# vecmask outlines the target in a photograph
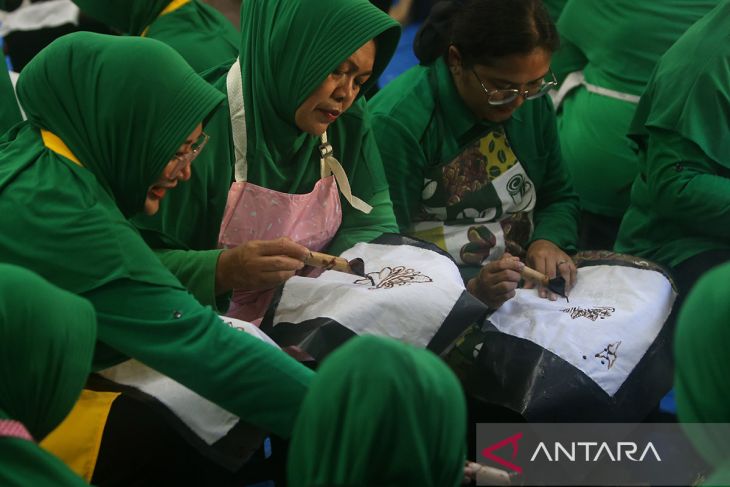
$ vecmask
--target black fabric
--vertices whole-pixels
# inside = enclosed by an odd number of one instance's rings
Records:
[[[714,250],[703,252],[687,259],[676,266],[671,271],[678,289],[679,294],[675,308],[679,308],[684,299],[700,277],[708,271],[717,266],[730,261],[730,251],[726,250]]]
[[[137,389],[116,383],[93,373],[87,382],[86,388],[97,391],[121,392],[112,404],[103,435],[99,456],[91,484],[100,486],[155,485],[238,485],[237,481],[248,473],[259,469],[255,464],[261,462],[261,454],[255,454],[265,436],[262,432],[241,421],[225,436],[212,445],[208,445],[164,405],[153,397]]]
[[[581,218],[578,248],[582,250],[596,250],[613,249],[621,222],[621,218],[615,218],[603,215],[592,213],[585,210],[581,212]]]

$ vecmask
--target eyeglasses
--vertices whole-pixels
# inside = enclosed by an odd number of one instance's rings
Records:
[[[533,100],[545,95],[558,84],[554,73],[550,69],[549,74],[552,80],[548,81],[543,80],[540,85],[523,90],[513,89],[487,89],[484,84],[474,69],[472,67],[472,71],[487,96],[487,100],[490,105],[497,106],[505,105],[514,101],[518,96],[522,96],[526,100]]]
[[[201,134],[196,141],[190,145],[190,151],[180,155],[176,155],[169,161],[177,163],[170,172],[168,178],[173,179],[179,175],[184,169],[188,167],[199,154],[208,142],[209,137],[205,132],[201,132]]]

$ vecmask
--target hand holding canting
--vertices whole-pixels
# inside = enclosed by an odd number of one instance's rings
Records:
[[[219,257],[216,269],[216,294],[238,289],[253,291],[271,289],[286,281],[304,266],[303,260],[310,250],[285,237],[274,240],[263,240],[251,241],[233,248],[224,250]]]
[[[468,282],[467,287],[468,291],[483,302],[491,309],[497,309],[505,302],[515,296],[515,291],[521,278],[520,274],[525,265],[518,258],[506,253],[505,253],[501,259],[490,262],[481,269],[479,275]]]
[[[529,266],[542,273],[551,279],[559,275],[565,279],[565,291],[567,296],[574,286],[577,279],[577,269],[571,258],[557,246],[548,240],[535,240],[529,247],[527,252],[526,261]],[[543,298],[548,298],[553,301],[557,300],[558,296],[542,286],[538,286],[538,295]],[[535,287],[534,283],[526,281],[524,287],[528,289]]]

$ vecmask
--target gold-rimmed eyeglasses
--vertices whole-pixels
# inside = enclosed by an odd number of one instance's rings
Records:
[[[198,156],[209,140],[209,135],[202,131],[197,140],[190,145],[190,150],[183,154],[175,156],[170,160],[176,162],[175,166],[170,172],[170,179],[174,178],[180,174],[183,170],[191,164],[194,159]]]
[[[558,84],[555,76],[551,69],[548,76],[552,79],[546,82],[545,77],[539,85],[522,90],[516,89],[487,89],[481,79],[472,67],[472,71],[487,97],[487,101],[490,105],[497,106],[505,105],[514,101],[518,96],[522,96],[526,100],[533,100],[545,95]]]

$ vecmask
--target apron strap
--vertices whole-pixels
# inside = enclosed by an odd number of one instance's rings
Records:
[[[245,113],[242,89],[242,80],[239,60],[237,59],[227,74],[227,89],[233,141],[234,145],[235,161],[234,173],[236,182],[247,182],[247,166],[246,155],[247,143]],[[333,155],[333,148],[329,145],[326,132],[321,135],[320,156],[320,175],[322,179],[333,173],[339,190],[352,207],[368,215],[372,209],[370,205],[353,195],[347,176],[342,166]]]
[[[243,100],[241,71],[238,57],[227,74],[227,91],[231,123],[232,137],[234,145],[235,163],[234,173],[236,182],[243,182],[247,181],[247,164],[246,157],[247,143],[245,114]]]
[[[18,421],[14,420],[10,420],[0,419],[0,437],[8,437],[17,438],[30,441],[34,441],[32,435],[28,431],[24,425]]]
[[[589,92],[631,103],[638,104],[640,100],[640,96],[635,95],[618,91],[592,84],[587,82],[582,71],[576,71],[569,74],[564,80],[557,92],[553,91],[551,95],[556,110],[570,91],[579,86],[584,86]]]
[[[345,199],[349,202],[352,207],[366,214],[371,213],[372,207],[364,201],[352,194],[351,188],[346,174],[343,168],[339,162],[333,155],[333,150],[327,139],[326,131],[321,137],[322,144],[319,146],[320,154],[321,177],[323,178],[333,174],[340,190]]]

